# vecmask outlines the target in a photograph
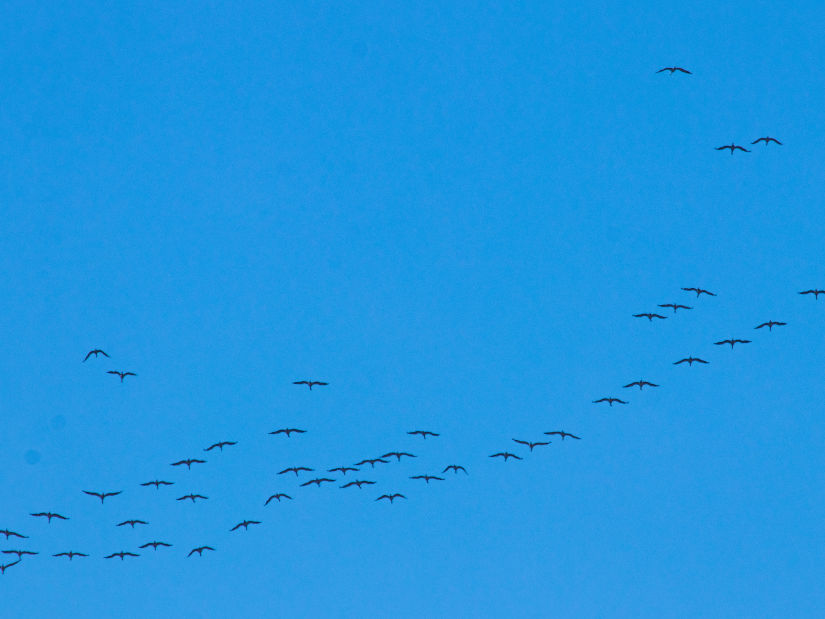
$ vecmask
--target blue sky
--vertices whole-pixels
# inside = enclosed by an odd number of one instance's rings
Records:
[[[706,2],[672,4],[585,1],[573,4],[320,3],[147,4],[101,10],[98,3],[6,3],[3,8],[0,270],[0,411],[0,525],[30,536],[0,546],[40,551],[0,576],[3,612],[16,617],[163,616],[430,617],[815,617],[823,607],[825,436],[821,396],[825,302],[796,293],[825,286],[821,212],[825,10],[820,3]],[[277,472],[294,464],[326,469],[396,450],[419,456],[357,473],[379,483],[363,490],[307,487]],[[220,440],[239,442],[188,471],[168,466]],[[695,307],[655,323],[631,317],[670,301]],[[528,451],[510,439],[538,440],[560,428],[583,437]],[[714,147],[765,135],[785,142],[731,155]],[[101,557],[154,540],[174,545],[124,562]],[[454,463],[470,471],[428,485],[407,479]],[[49,525],[27,514],[47,509],[71,517]],[[662,385],[641,393],[621,386],[640,377]],[[102,505],[80,490],[123,490]],[[626,398],[630,405],[607,407],[590,402],[607,394]],[[733,350],[712,344],[729,336],[754,340]],[[49,556],[68,549],[92,555],[69,563]],[[312,391],[290,384],[306,377],[331,382]],[[267,433],[287,425],[308,431],[288,439]],[[193,506],[173,499],[190,491],[211,497]],[[710,360],[707,366],[672,366],[689,354]],[[752,327],[771,318],[789,323],[769,333]],[[504,463],[487,455],[507,449],[525,458]],[[155,491],[138,484],[158,477],[176,485]],[[718,295],[696,299],[682,286],[702,286]],[[246,532],[228,530],[243,518],[263,521]],[[426,441],[405,433],[420,427],[442,434]],[[128,517],[148,520],[145,529],[114,526]],[[672,64],[687,67],[694,75],[654,73]],[[403,492],[407,501],[375,502],[383,492]],[[187,559],[188,550],[205,543],[217,551]],[[112,356],[80,363],[97,346]],[[278,490],[295,500],[262,505]],[[110,369],[136,371],[121,385]]]

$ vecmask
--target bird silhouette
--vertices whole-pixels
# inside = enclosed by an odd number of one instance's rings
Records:
[[[503,457],[505,462],[506,462],[508,458],[513,458],[521,460],[524,459],[520,457],[508,452],[498,452],[500,453],[493,454],[488,457],[492,458],[499,457]]]
[[[209,447],[203,450],[207,452],[212,450],[215,448],[219,448],[222,453],[223,446],[232,446],[237,444],[237,442],[229,441],[222,441],[212,445]]]
[[[196,548],[192,549],[188,555],[186,556],[190,556],[196,552],[201,556],[202,556],[202,552],[205,550],[215,551],[216,550],[212,547],[208,546],[203,546]]]
[[[150,523],[140,520],[136,519],[131,519],[133,520],[127,520],[120,523],[115,526],[121,527],[119,526],[129,525],[133,528],[134,528],[136,524],[140,524],[147,525]]]
[[[660,304],[657,306],[662,307],[669,307],[673,309],[673,310],[675,314],[678,309],[689,309],[687,310],[694,309],[690,306],[688,306],[681,304],[672,303],[668,303],[666,304]]]
[[[417,430],[413,431],[410,431],[406,434],[413,435],[419,435],[423,438],[426,439],[428,435],[432,436],[436,437],[441,435],[440,434],[429,431]]]
[[[769,321],[761,324],[755,327],[755,329],[760,329],[767,326],[771,332],[773,326],[786,326],[787,323],[770,320]]]
[[[321,484],[323,482],[334,482],[335,480],[334,479],[324,478],[316,478],[300,484],[302,486],[307,486],[311,484],[316,484],[319,488]]]
[[[27,539],[29,537],[13,531],[11,531],[7,529],[2,529],[4,530],[0,530],[0,534],[4,535],[7,541],[10,537],[14,537]]]
[[[113,553],[109,555],[104,557],[106,559],[110,559],[115,557],[119,557],[123,561],[126,556],[137,557],[141,555],[129,552],[121,551],[119,552]]]
[[[710,363],[700,358],[695,358],[691,356],[690,357],[682,359],[672,364],[676,365],[681,364],[686,362],[690,365],[695,362],[705,364]]]
[[[665,71],[669,71],[671,76],[675,71],[679,71],[686,74],[692,74],[691,72],[683,68],[679,67],[664,67],[656,72],[656,73],[660,73]]]
[[[300,381],[294,381],[293,384],[297,385],[304,384],[308,386],[311,391],[313,386],[325,386],[330,383],[325,382],[310,380],[302,380]]]
[[[766,146],[771,142],[775,142],[778,145],[782,145],[782,142],[772,137],[766,136],[764,137],[760,137],[755,140],[750,144],[756,144],[761,141],[765,141],[764,142]]]
[[[623,386],[623,388],[628,388],[638,386],[641,391],[644,386],[657,387],[660,385],[643,380],[638,380]]]
[[[647,318],[651,323],[653,318],[664,319],[666,319],[666,316],[663,316],[657,313],[641,313],[637,314],[634,314],[633,317],[643,317]]]
[[[705,294],[711,296],[717,296],[716,294],[711,292],[707,290],[696,287],[682,287],[682,290],[687,291],[696,292],[697,299],[701,294]]]
[[[405,456],[414,458],[418,456],[405,452],[389,452],[381,456],[381,458],[386,458],[392,456],[393,456],[397,457],[397,461],[400,461],[401,457]]]
[[[344,476],[348,471],[352,471],[356,472],[360,469],[353,467],[339,466],[341,467],[336,467],[328,470],[328,472],[335,472],[340,471]]]
[[[189,494],[178,498],[175,500],[179,501],[187,499],[191,499],[193,503],[198,499],[204,499],[204,500],[208,499],[208,497],[198,494]]]
[[[206,463],[206,461],[199,459],[190,458],[188,459],[182,460],[171,464],[171,466],[175,466],[186,465],[189,470],[191,470],[191,464],[196,463]]]
[[[68,552],[63,552],[52,555],[55,557],[59,557],[64,556],[68,557],[70,561],[76,556],[84,557],[88,557],[88,554],[78,552],[70,551],[66,551]]]
[[[56,513],[46,512],[39,513],[32,513],[29,515],[36,517],[47,517],[49,524],[53,518],[64,520],[68,520],[69,518]]]
[[[751,152],[751,151],[741,146],[733,144],[718,147],[714,148],[717,150],[721,150],[730,149],[731,156],[735,150],[740,150],[744,152]]]
[[[371,485],[376,483],[375,481],[359,480],[354,480],[343,485],[339,488],[347,488],[352,486],[356,486],[360,489],[362,485]]]
[[[544,432],[544,434],[549,435],[560,435],[563,441],[566,437],[574,438],[573,439],[581,440],[579,436],[573,435],[569,433],[567,433],[563,431],[551,431],[549,432]]]
[[[18,560],[8,564],[0,564],[0,574],[4,574],[6,570],[7,569],[21,562],[19,558]]]
[[[83,362],[87,361],[89,357],[93,355],[94,355],[96,359],[100,353],[101,354],[106,357],[108,358],[110,356],[102,350],[100,349],[95,349],[88,352],[83,361]]]
[[[799,292],[800,295],[804,295],[813,294],[816,300],[817,298],[818,300],[818,295],[821,294],[825,295],[825,290],[817,289],[812,289],[808,290]]]
[[[105,498],[107,497],[119,495],[123,491],[109,492],[97,492],[87,491],[83,490],[83,493],[100,498],[102,504]]]
[[[393,493],[395,494],[386,494],[382,495],[375,500],[379,501],[383,499],[388,499],[391,503],[397,498],[402,498],[406,499],[406,498],[403,494],[397,493]]]
[[[244,520],[236,525],[230,529],[230,532],[238,529],[241,527],[243,527],[245,531],[248,530],[248,525],[259,524],[262,522],[258,521]]]
[[[448,465],[441,473],[445,473],[449,470],[453,470],[456,475],[460,469],[466,473],[464,474],[468,474],[466,470],[463,466],[457,465]]]
[[[294,472],[297,478],[299,472],[304,471],[311,472],[315,470],[307,467],[290,467],[279,472],[278,474],[284,474],[290,472]]]
[[[593,403],[597,403],[606,402],[612,407],[613,403],[627,404],[628,402],[618,398],[610,397],[603,397],[603,398],[593,401]]]
[[[144,486],[149,486],[154,485],[158,490],[160,486],[161,485],[173,485],[174,483],[175,482],[171,482],[159,480],[153,480],[155,481],[146,482],[139,485]]]
[[[422,479],[423,479],[428,485],[430,480],[439,480],[443,481],[444,479],[445,478],[435,476],[425,475],[419,475],[415,476],[411,476],[410,479],[415,479],[413,480]]]
[[[140,549],[146,548],[151,546],[156,551],[158,547],[158,546],[171,547],[172,545],[168,543],[153,541],[154,542],[149,542],[143,545],[139,546]]]
[[[730,344],[731,348],[733,348],[735,344],[740,343],[744,344],[745,343],[751,343],[750,340],[739,339],[735,339],[731,338],[732,339],[727,339],[713,343],[716,345]]]
[[[271,500],[276,499],[279,503],[281,500],[281,498],[284,498],[292,500],[292,497],[286,494],[282,493],[272,494],[266,501],[264,506],[268,505]]]
[[[388,463],[388,461],[382,458],[375,458],[373,459],[365,459],[360,462],[356,463],[355,466],[361,466],[368,463],[370,464],[373,469],[374,467],[376,462],[387,463]]]
[[[304,433],[307,431],[303,430],[294,428],[285,428],[274,431],[270,432],[271,435],[284,434],[289,438],[291,433]]]
[[[39,554],[38,552],[23,550],[3,550],[2,553],[5,554],[16,554],[19,560],[22,556],[27,555],[35,555]]]
[[[528,446],[532,453],[534,446],[542,446],[552,444],[548,441],[544,442],[533,442],[516,439],[513,438],[512,440],[517,443],[522,444]]]
[[[120,382],[122,383],[125,377],[128,376],[136,376],[138,375],[134,373],[129,371],[125,372],[117,371],[112,370],[107,372],[109,374],[118,375],[120,378]]]

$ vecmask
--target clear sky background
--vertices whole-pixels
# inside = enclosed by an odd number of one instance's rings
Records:
[[[38,551],[0,576],[0,614],[10,617],[680,617],[817,617],[825,606],[825,413],[822,402],[825,301],[796,293],[825,285],[823,186],[825,11],[821,2],[570,3],[352,3],[312,2],[153,3],[102,10],[100,3],[4,3],[0,82],[0,414],[0,525],[30,536],[0,546]],[[356,474],[379,483],[369,488],[304,487],[278,470],[300,464],[321,471],[395,449],[419,456]],[[670,301],[695,306],[657,323],[631,317]],[[559,428],[583,437],[528,450],[510,439],[538,440]],[[454,462],[470,472],[427,485],[408,476],[439,473]],[[28,514],[47,509],[71,517],[51,525]],[[200,455],[209,461],[187,472],[169,463]],[[80,490],[123,491],[102,505]],[[310,392],[290,383],[305,377],[331,382]],[[662,386],[641,392],[621,387],[642,377]],[[727,336],[754,340],[736,349],[712,345]],[[607,394],[630,400],[626,407],[591,404]],[[289,439],[267,433],[287,425],[308,430]],[[50,556],[69,549],[92,555],[70,562]],[[753,327],[771,318],[789,323],[771,333]],[[211,497],[195,505],[174,500],[189,491]],[[671,365],[689,354],[710,360],[709,365]],[[137,560],[102,559],[118,550],[141,552]],[[506,449],[525,457],[505,463],[488,455]],[[202,450],[219,439],[239,442],[219,453]],[[228,530],[243,518],[263,521],[246,532]],[[718,294],[697,299],[682,286],[702,286]],[[158,491],[138,485],[154,478],[176,482]],[[748,153],[713,150],[732,141],[753,149]],[[174,544],[170,549],[136,550],[152,539]],[[655,73],[672,64],[687,67],[694,75]],[[146,528],[115,527],[129,517],[148,520]],[[416,428],[442,434],[426,441],[405,433]],[[408,500],[375,502],[384,492],[403,492]],[[190,548],[207,544],[217,551],[187,558]],[[80,363],[97,346],[112,356]],[[137,372],[121,385],[110,369]],[[749,145],[764,134],[785,145]],[[263,504],[280,490],[295,500]]]

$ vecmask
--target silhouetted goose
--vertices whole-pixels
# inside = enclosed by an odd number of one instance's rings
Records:
[[[682,287],[682,290],[687,291],[696,292],[697,299],[701,294],[705,294],[711,296],[716,296],[716,294],[711,292],[707,290],[696,287]]]
[[[513,458],[521,460],[524,459],[520,457],[508,452],[498,452],[500,453],[493,454],[488,457],[492,458],[499,457],[503,457],[505,461],[506,462],[508,458]]]
[[[751,343],[751,340],[740,339],[736,339],[730,338],[732,339],[727,339],[713,343],[716,345],[730,344],[731,348],[733,348],[735,344],[740,343],[744,344],[745,343]]]
[[[96,359],[100,354],[108,358],[110,356],[102,350],[100,349],[95,349],[88,352],[83,361],[84,363],[90,356],[94,355]]]
[[[7,569],[21,562],[18,558],[18,560],[8,564],[0,564],[0,574],[4,574],[6,570]]]
[[[132,520],[127,520],[120,523],[115,526],[121,527],[120,526],[130,525],[134,530],[135,525],[138,524],[148,525],[149,523],[148,522],[136,519],[130,519]]]
[[[278,474],[284,474],[290,472],[294,472],[297,478],[299,472],[303,471],[310,472],[314,471],[314,469],[306,467],[290,467],[279,472]]]
[[[248,530],[248,526],[251,525],[261,524],[261,522],[259,521],[244,520],[236,525],[230,529],[230,532],[234,531],[242,527],[246,530]]]
[[[305,433],[306,431],[301,429],[293,428],[286,428],[273,431],[268,433],[272,435],[284,434],[289,438],[291,433]]]
[[[635,381],[631,383],[624,385],[623,388],[628,388],[638,386],[641,391],[644,386],[657,387],[660,385],[643,380],[638,380],[640,381]]]
[[[188,557],[195,553],[196,551],[201,557],[204,550],[216,551],[213,547],[208,546],[203,546],[196,548],[192,549],[188,555],[187,554]]]
[[[140,546],[138,547],[142,549],[146,548],[151,546],[156,551],[159,545],[160,546],[167,547],[171,547],[172,545],[168,543],[153,541]]]
[[[659,307],[668,307],[673,309],[673,310],[675,314],[678,309],[689,309],[687,310],[694,309],[690,306],[688,306],[681,304],[672,303],[669,303],[665,304],[659,304]]]
[[[69,558],[70,562],[75,556],[88,557],[88,554],[77,552],[72,551],[68,551],[59,553],[53,555],[53,557],[60,557],[64,556]]]
[[[300,381],[294,381],[293,384],[298,385],[304,384],[308,386],[311,391],[313,386],[325,386],[330,383],[325,382],[310,380],[302,380]]]
[[[56,513],[46,512],[39,513],[32,513],[29,515],[36,517],[47,517],[49,524],[53,518],[64,520],[68,520],[69,518]]]
[[[237,444],[237,442],[229,441],[222,441],[211,445],[210,447],[203,449],[207,452],[212,450],[215,448],[219,448],[221,452],[224,446],[232,446]]]
[[[119,552],[113,553],[109,555],[104,557],[106,559],[110,559],[115,557],[119,557],[122,561],[127,556],[133,557],[137,557],[140,555],[130,552],[121,551]]]
[[[107,497],[119,495],[123,491],[109,492],[97,492],[87,491],[83,490],[82,492],[88,495],[93,496],[100,498],[102,504],[105,498]]]
[[[773,326],[786,326],[787,323],[770,320],[769,321],[761,324],[755,327],[755,329],[760,329],[767,326],[771,332]]]
[[[468,474],[466,470],[463,466],[457,465],[448,465],[441,473],[445,473],[449,470],[453,470],[456,475],[460,469],[462,471],[466,474]]]
[[[352,486],[356,486],[360,489],[362,485],[372,485],[376,483],[375,481],[359,480],[354,480],[343,485],[339,488],[347,488]]]
[[[657,313],[651,313],[647,312],[649,313],[644,313],[634,314],[633,317],[642,317],[647,318],[651,323],[653,318],[662,319],[666,319],[666,316],[661,315]]]
[[[397,498],[402,498],[406,499],[406,498],[403,494],[397,493],[393,493],[395,494],[386,494],[382,495],[375,500],[379,501],[383,499],[388,499],[391,503]]]
[[[689,71],[683,68],[679,67],[664,67],[656,72],[656,73],[660,73],[665,71],[669,71],[671,76],[674,72],[679,71],[686,74],[692,75],[693,74]]]
[[[681,359],[679,361],[672,363],[676,365],[681,364],[686,362],[690,365],[695,362],[705,364],[710,363],[705,360],[699,358],[695,358],[691,356],[690,357]]]
[[[173,466],[187,465],[187,468],[191,470],[191,464],[196,463],[206,463],[206,461],[199,459],[190,458],[183,460],[170,464]]]
[[[109,371],[106,373],[116,375],[120,377],[120,382],[122,383],[125,377],[128,376],[138,376],[133,372],[128,371],[126,372],[116,371],[112,370],[114,371]]]
[[[603,397],[603,398],[593,401],[593,403],[597,403],[606,402],[612,407],[613,403],[626,404],[629,402],[613,397]]]
[[[552,444],[548,441],[544,442],[533,442],[516,439],[513,438],[512,440],[517,443],[522,444],[529,447],[529,448],[532,453],[534,446],[542,446]]]
[[[276,499],[279,503],[283,497],[284,498],[292,500],[292,497],[286,494],[282,493],[272,494],[266,501],[264,506],[268,505],[271,500]]]
[[[782,142],[774,138],[769,136],[764,136],[766,137],[760,137],[755,140],[750,144],[756,144],[761,141],[764,141],[765,145],[767,146],[769,142],[773,142],[777,144],[778,145],[782,145]]]
[[[175,500],[179,501],[187,499],[191,499],[193,503],[197,500],[195,499],[202,499],[207,501],[208,497],[198,494],[189,494],[178,498]]]
[[[428,435],[431,436],[436,437],[440,436],[440,434],[428,431],[418,430],[410,431],[406,434],[413,435],[419,435],[423,438],[426,439]]]
[[[382,458],[376,458],[372,459],[365,459],[360,462],[356,463],[355,466],[360,466],[369,463],[373,469],[376,462],[386,463],[389,461]]]
[[[415,476],[411,476],[410,479],[415,479],[413,480],[422,479],[428,484],[430,480],[439,480],[443,481],[444,479],[445,478],[435,476],[425,475],[419,475]]]
[[[316,484],[319,488],[322,482],[334,482],[335,480],[327,478],[316,478],[300,484],[302,486],[307,486],[311,484]]]
[[[175,482],[171,482],[159,480],[153,480],[155,481],[146,482],[139,485],[144,486],[149,486],[154,485],[158,490],[160,485],[173,485],[174,483]]]
[[[714,148],[717,150],[721,150],[730,149],[731,156],[735,150],[740,150],[744,152],[751,152],[751,151],[741,146],[733,144],[718,147]]]

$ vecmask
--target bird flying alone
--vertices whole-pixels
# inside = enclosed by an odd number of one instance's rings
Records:
[[[191,464],[196,463],[206,463],[205,460],[189,458],[189,459],[182,460],[171,464],[173,466],[187,465],[187,468],[191,470]]]
[[[613,403],[627,404],[628,402],[618,398],[610,397],[603,397],[603,398],[593,401],[593,403],[597,403],[606,402],[612,407]]]
[[[120,552],[113,553],[109,555],[104,557],[106,559],[110,559],[115,557],[119,557],[122,561],[126,556],[137,557],[140,555],[129,552],[120,551]]]
[[[690,306],[688,306],[681,304],[672,303],[669,303],[665,304],[659,304],[659,307],[668,307],[673,309],[673,310],[675,314],[678,309],[689,309],[687,310],[694,309]]]
[[[272,435],[285,434],[289,438],[291,433],[305,433],[306,431],[301,429],[293,428],[285,428],[274,431],[268,433]]]
[[[202,499],[207,501],[208,497],[198,494],[190,494],[182,496],[176,499],[177,501],[181,501],[187,499],[191,499],[193,503],[197,500],[195,499]]]
[[[259,521],[244,520],[236,525],[230,529],[230,532],[234,531],[242,527],[247,531],[249,525],[261,524],[261,522]]]
[[[150,486],[154,485],[157,489],[162,485],[166,486],[167,485],[173,485],[174,483],[175,482],[171,482],[159,480],[153,480],[155,481],[146,482],[139,485],[144,486]]]
[[[549,435],[557,435],[561,436],[562,440],[564,440],[566,436],[574,439],[581,440],[578,436],[567,433],[563,431],[552,431],[550,432],[544,432],[544,434]]]
[[[410,457],[414,458],[418,456],[405,452],[389,452],[381,456],[381,458],[386,458],[392,456],[397,457],[397,461],[400,461],[402,456]]]
[[[416,476],[411,476],[410,479],[415,479],[413,480],[422,479],[428,484],[430,480],[439,480],[443,482],[444,478],[435,476],[425,475],[418,475]]]
[[[149,523],[141,520],[133,519],[131,520],[127,520],[120,523],[115,526],[121,527],[120,526],[130,525],[134,530],[135,525],[138,524],[148,525]]]
[[[817,289],[812,289],[808,290],[799,292],[800,295],[804,295],[813,294],[816,300],[817,299],[818,299],[819,294],[821,294],[825,295],[825,290]]]
[[[403,494],[397,493],[393,493],[395,494],[386,494],[382,495],[375,500],[379,501],[383,499],[388,499],[391,503],[397,498],[402,498],[406,499],[406,498]]]
[[[764,136],[766,137],[760,137],[755,140],[750,144],[756,144],[761,141],[765,141],[764,142],[766,146],[770,143],[768,142],[773,142],[777,144],[778,145],[782,145],[782,142],[774,138],[769,136]]]
[[[298,385],[304,384],[308,386],[311,391],[313,386],[326,386],[330,383],[320,381],[308,380],[302,380],[300,381],[293,381],[293,384]]]
[[[281,498],[284,498],[292,500],[292,497],[286,494],[282,493],[272,494],[266,501],[264,506],[268,505],[271,500],[276,499],[279,503],[281,500]]]
[[[300,484],[302,486],[307,486],[311,484],[316,484],[319,488],[322,482],[334,482],[335,480],[327,478],[316,478]]]
[[[372,485],[376,483],[375,481],[359,480],[354,480],[343,485],[339,488],[347,488],[352,486],[356,486],[360,489],[364,485]]]
[[[649,321],[652,322],[653,318],[662,319],[666,319],[666,317],[656,313],[641,313],[637,314],[634,314],[633,317],[641,317],[648,318]]]
[[[623,386],[623,388],[628,388],[638,386],[641,391],[644,386],[657,387],[660,385],[643,380],[638,380]]]
[[[466,470],[463,466],[452,464],[454,465],[448,465],[441,473],[445,473],[449,470],[453,470],[456,475],[460,469],[462,471],[466,474],[468,474]]]
[[[306,467],[290,467],[279,472],[278,474],[284,474],[290,472],[294,472],[297,478],[300,471],[313,472],[314,469]]]
[[[379,462],[384,463],[388,463],[388,460],[383,459],[383,458],[365,459],[360,462],[356,463],[355,466],[361,466],[368,463],[372,466],[370,467],[374,469],[375,463]]]
[[[773,326],[786,326],[787,323],[770,320],[770,321],[761,324],[755,327],[755,329],[759,329],[763,328],[767,326],[771,332]]]
[[[360,469],[353,467],[340,466],[340,467],[333,468],[328,470],[328,472],[338,472],[340,471],[344,476],[349,471],[357,472]]]
[[[87,491],[83,490],[83,493],[100,498],[102,504],[105,498],[118,495],[123,491],[109,492],[97,492]]]
[[[751,151],[741,146],[733,144],[718,147],[714,148],[717,150],[722,150],[729,149],[732,156],[735,150],[740,150],[744,152],[751,152]]]
[[[55,557],[60,557],[64,556],[69,558],[70,562],[75,556],[88,557],[88,554],[78,552],[70,551],[66,551],[68,552],[63,552],[52,555]]]
[[[110,374],[117,375],[120,377],[120,382],[122,383],[125,377],[128,376],[136,376],[138,375],[133,372],[128,371],[126,372],[116,371],[113,370],[106,373]]]
[[[751,340],[740,339],[736,339],[730,338],[732,339],[727,339],[713,343],[717,345],[731,344],[730,345],[733,350],[734,345],[738,343],[744,344],[745,343],[751,343]]]
[[[671,76],[674,72],[679,71],[686,74],[692,75],[691,71],[689,71],[683,68],[679,67],[664,67],[656,72],[656,73],[660,73],[665,71],[669,71]]]
[[[690,357],[682,359],[672,364],[676,365],[681,364],[687,362],[691,367],[694,362],[705,364],[708,364],[709,362],[700,358],[695,358],[691,356]]]
[[[155,541],[153,541],[140,546],[138,547],[142,549],[149,547],[153,547],[153,550],[157,550],[158,546],[169,547],[173,546],[172,545],[167,543]]]
[[[413,435],[419,435],[423,438],[426,439],[428,435],[431,436],[436,437],[440,436],[440,434],[428,431],[418,430],[410,431],[406,434]]]
[[[506,462],[508,458],[513,458],[521,460],[524,459],[520,457],[508,452],[498,452],[500,453],[493,454],[488,457],[492,458],[499,457],[503,457],[505,462]]]
[[[215,551],[216,550],[212,547],[208,546],[203,546],[196,548],[192,549],[188,555],[186,556],[192,556],[196,551],[200,557],[201,555],[202,557],[202,552],[205,550]]]
[[[512,440],[517,443],[522,444],[528,446],[532,453],[534,446],[542,446],[551,444],[551,441],[541,442],[533,442],[516,439],[513,438]]]
[[[717,296],[716,294],[704,289],[697,287],[682,287],[682,290],[686,291],[695,292],[698,299],[701,294],[705,294],[709,296]]]
[[[4,574],[6,569],[20,563],[20,559],[18,559],[18,560],[8,564],[0,564],[0,574]]]
[[[38,552],[23,550],[2,550],[3,554],[13,554],[17,555],[18,559],[22,558],[22,556],[27,555],[35,555],[39,554]]]
[[[0,530],[0,534],[4,535],[7,541],[10,537],[14,537],[26,539],[29,537],[6,529],[3,530]]]
[[[221,452],[224,446],[232,446],[237,444],[237,442],[229,441],[222,441],[211,445],[210,447],[203,449],[207,452],[212,450],[215,448],[219,448]]]
[[[88,352],[83,361],[85,363],[88,359],[90,356],[94,355],[96,359],[100,354],[108,358],[110,356],[102,350],[100,349],[95,349]]]
[[[32,513],[29,515],[36,517],[47,517],[49,524],[53,518],[64,520],[68,520],[69,518],[56,513],[46,512],[39,513]]]

